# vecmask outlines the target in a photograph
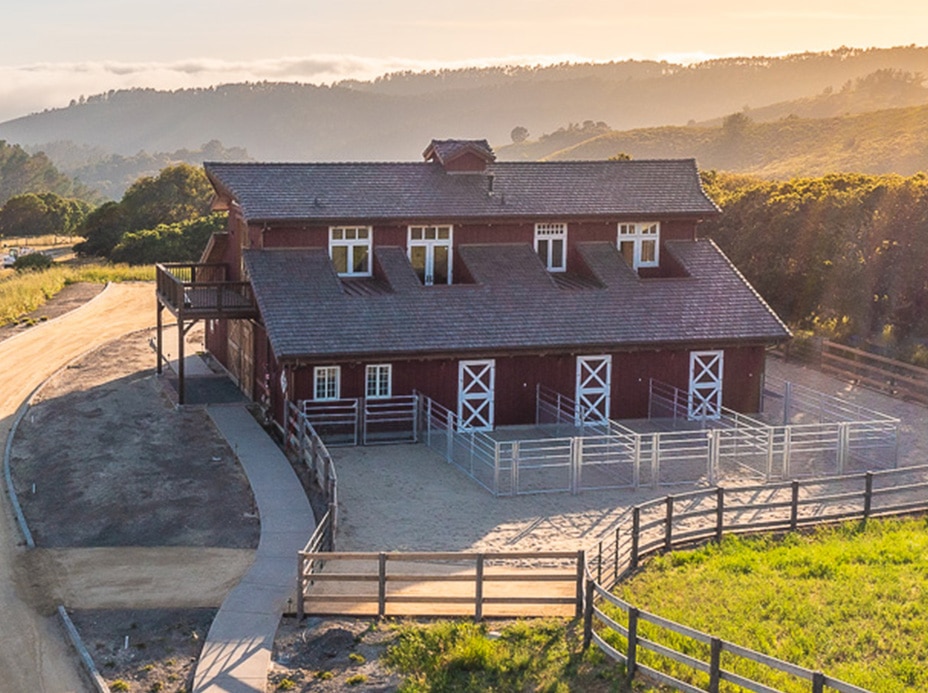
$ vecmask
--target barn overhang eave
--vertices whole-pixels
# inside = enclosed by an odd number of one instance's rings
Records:
[[[518,347],[489,347],[465,349],[407,350],[382,350],[317,354],[283,355],[274,354],[279,364],[297,368],[342,362],[368,363],[374,361],[417,361],[456,360],[476,358],[497,358],[535,356],[539,357],[604,353],[678,350],[692,350],[761,347],[765,348],[775,346],[788,340],[792,335],[784,335],[780,337],[759,337],[649,342],[603,343],[572,343]]]

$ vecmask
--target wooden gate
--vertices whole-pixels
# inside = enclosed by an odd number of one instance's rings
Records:
[[[241,389],[249,398],[253,398],[254,371],[253,360],[253,327],[251,322],[247,320],[229,320],[228,350],[228,368],[234,379]]]
[[[458,427],[463,430],[489,431],[493,429],[494,415],[495,360],[460,361],[459,368]]]

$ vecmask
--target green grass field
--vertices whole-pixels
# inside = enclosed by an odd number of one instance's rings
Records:
[[[18,273],[12,270],[6,270],[0,273],[0,326],[15,322],[24,314],[36,310],[68,284],[83,282],[103,283],[113,281],[145,281],[154,279],[154,268],[150,266],[131,267],[126,265],[97,264],[57,264],[45,271]]]
[[[597,693],[654,690],[640,687],[630,688],[623,681],[623,669],[614,665],[595,647],[583,653],[581,647],[582,627],[559,620],[515,621],[504,626],[456,621],[441,621],[427,625],[409,623],[396,626],[399,634],[384,656],[384,664],[405,676],[404,683],[398,688],[401,693],[447,693],[479,691],[502,693],[532,691],[547,693],[566,693],[570,692]]]
[[[671,553],[649,561],[643,571],[617,589],[619,596],[644,610],[803,667],[814,669],[877,693],[928,691],[928,523],[923,519],[875,521],[822,528],[811,534],[789,534],[781,539],[732,537],[696,550]],[[783,691],[809,691],[808,683],[723,654],[722,666]],[[708,662],[708,647],[649,625],[640,635],[697,655]],[[638,651],[640,660],[686,681],[705,686],[707,677],[666,659]]]

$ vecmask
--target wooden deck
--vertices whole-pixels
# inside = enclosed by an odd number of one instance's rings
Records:
[[[157,295],[160,303],[179,318],[191,320],[224,318],[233,319],[249,319],[258,317],[257,307],[251,286],[248,282],[234,282],[226,280],[227,272],[225,265],[213,264],[157,264],[156,269]]]

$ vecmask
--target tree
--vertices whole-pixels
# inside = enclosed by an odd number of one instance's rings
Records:
[[[125,210],[119,202],[107,202],[91,212],[77,231],[86,240],[73,246],[79,254],[106,257],[117,243],[125,232],[127,227],[128,218]]]
[[[523,126],[516,126],[510,133],[512,142],[516,144],[521,144],[529,138],[529,133],[528,129]]]
[[[20,236],[59,235],[71,235],[87,214],[91,205],[81,200],[63,198],[54,193],[28,193],[10,198],[0,209],[0,234]]]
[[[161,225],[171,225],[208,215],[212,193],[212,188],[204,172],[200,169],[187,164],[166,167],[157,177],[144,177],[135,182],[127,191],[120,202],[106,203],[90,214],[78,231],[87,240],[75,246],[75,250],[82,254],[108,257],[125,233],[153,229]]]
[[[221,231],[225,228],[226,214],[214,214],[192,220],[171,224],[162,224],[155,228],[125,233],[109,255],[114,262],[125,262],[131,264],[152,264],[156,262],[196,262],[212,233]]]
[[[144,177],[135,183],[127,190],[120,203],[125,210],[130,231],[154,228],[160,224],[171,224],[199,217],[208,214],[213,191],[211,185],[202,169],[186,164],[178,164],[163,169],[157,177]]]

